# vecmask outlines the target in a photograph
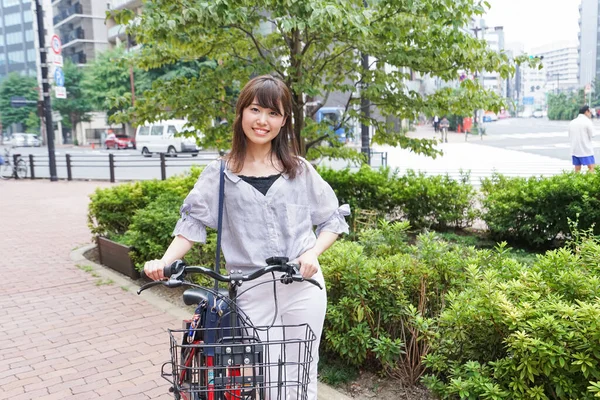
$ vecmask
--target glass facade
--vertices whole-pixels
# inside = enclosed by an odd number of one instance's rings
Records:
[[[12,72],[16,72],[23,75],[36,76],[37,72],[35,48],[34,19],[32,8],[31,0],[0,0],[0,80]]]

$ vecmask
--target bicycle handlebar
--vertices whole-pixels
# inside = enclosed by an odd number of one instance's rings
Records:
[[[183,280],[188,273],[201,273],[214,279],[221,282],[228,282],[234,285],[241,286],[242,282],[254,280],[268,273],[281,272],[285,273],[280,278],[282,283],[287,284],[305,281],[310,283],[322,290],[322,286],[315,280],[311,278],[305,279],[299,272],[299,266],[293,263],[289,263],[287,258],[283,257],[273,257],[266,260],[268,265],[256,271],[249,274],[243,274],[242,271],[231,271],[229,275],[223,275],[209,268],[200,266],[189,266],[179,259],[170,265],[164,267],[163,273],[165,277],[170,278],[166,281],[153,281],[142,286],[137,293],[139,294],[144,290],[157,285],[162,284],[168,287],[176,287],[181,286],[184,282]]]

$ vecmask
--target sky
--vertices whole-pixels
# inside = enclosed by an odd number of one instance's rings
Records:
[[[579,11],[577,10],[582,0],[487,0],[491,7],[487,14],[484,18],[487,26],[504,26],[505,43],[521,42],[525,46],[525,51],[529,51],[533,48],[546,45],[556,41],[570,40],[577,43]]]

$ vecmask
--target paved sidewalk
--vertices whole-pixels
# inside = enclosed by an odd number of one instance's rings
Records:
[[[108,183],[86,182],[0,181],[0,225],[3,229],[0,244],[0,269],[3,277],[0,289],[0,400],[50,399],[173,399],[168,393],[168,383],[160,377],[160,365],[169,359],[167,328],[181,326],[181,319],[150,303],[146,294],[139,296],[128,286],[115,279],[110,285],[104,276],[95,277],[77,267],[69,256],[75,248],[91,243],[91,238],[86,221],[88,197],[97,187],[109,187]],[[318,399],[344,399],[340,393],[323,388]]]

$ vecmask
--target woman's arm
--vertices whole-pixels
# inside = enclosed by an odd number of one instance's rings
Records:
[[[192,247],[193,243],[181,235],[176,235],[163,256],[160,260],[147,261],[144,267],[144,272],[151,280],[160,280],[164,279],[164,267],[174,262],[175,260],[182,259],[185,255]]]
[[[339,235],[335,233],[326,231],[321,231],[318,237],[315,246],[304,253],[298,258],[298,262],[300,265],[300,272],[304,278],[311,278],[318,270],[318,257],[330,247],[335,242]]]

